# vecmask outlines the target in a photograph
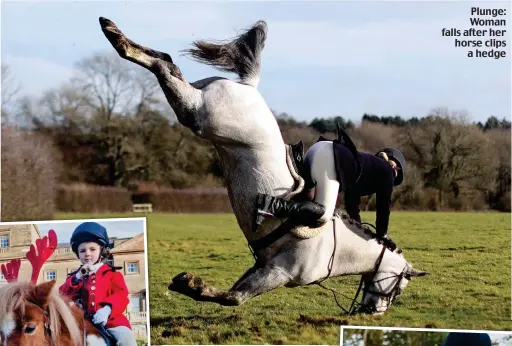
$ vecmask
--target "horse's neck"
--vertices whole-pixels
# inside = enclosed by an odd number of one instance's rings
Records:
[[[286,148],[281,138],[277,138],[269,145],[256,148],[242,147],[216,147],[222,163],[224,176],[229,196],[233,210],[239,225],[248,239],[251,239],[252,227],[252,222],[255,210],[255,205],[257,194],[260,193],[276,196],[282,195],[290,191],[294,184],[294,180],[288,168],[286,161]]]
[[[341,245],[342,261],[343,261],[341,270],[342,274],[351,275],[357,275],[372,272],[377,269],[376,266],[383,249],[383,245],[377,243],[377,241],[365,233],[362,229],[355,225],[347,226],[340,220],[336,227],[342,227],[340,234],[341,239],[337,242]],[[386,250],[379,267],[379,270],[386,268],[392,271],[405,264],[405,260],[399,255],[390,251]]]

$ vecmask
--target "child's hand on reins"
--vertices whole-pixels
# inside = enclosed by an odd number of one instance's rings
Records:
[[[110,306],[106,305],[97,311],[95,315],[93,316],[92,321],[95,324],[100,324],[100,323],[104,325],[107,323],[108,318],[111,313],[112,310],[111,310]]]

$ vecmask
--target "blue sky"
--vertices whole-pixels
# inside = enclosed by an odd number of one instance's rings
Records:
[[[484,121],[491,115],[511,120],[511,80],[510,3],[474,2],[340,1],[318,2],[222,2],[218,1],[160,2],[8,2],[2,1],[2,60],[11,66],[13,75],[21,84],[25,93],[40,95],[43,90],[57,87],[73,75],[75,62],[98,52],[112,52],[113,48],[104,36],[97,20],[101,15],[113,20],[128,37],[139,43],[170,54],[189,81],[216,75],[236,77],[222,73],[180,55],[179,51],[188,48],[194,39],[227,39],[261,19],[268,23],[268,38],[262,57],[262,70],[259,88],[269,106],[279,112],[287,112],[299,120],[309,121],[316,117],[342,116],[358,123],[365,112],[380,115],[399,115],[406,118],[424,116],[434,107],[447,107],[452,110],[466,110],[473,121]],[[470,7],[479,5],[488,8],[507,8],[507,58],[498,60],[467,58],[465,48],[454,48],[453,38],[441,36],[441,28],[469,29]]]
[[[132,219],[128,220],[118,219],[114,220],[110,219],[99,219],[97,220],[76,220],[52,222],[37,222],[35,223],[43,236],[48,234],[49,230],[53,229],[57,235],[58,243],[69,243],[72,233],[77,226],[83,222],[88,221],[94,221],[104,226],[107,230],[109,237],[125,238],[129,237],[133,237],[141,233],[144,233],[144,219]]]

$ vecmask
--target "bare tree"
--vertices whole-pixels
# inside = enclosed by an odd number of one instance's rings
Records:
[[[46,91],[39,100],[26,98],[22,103],[22,114],[29,119],[37,131],[50,134],[64,154],[65,168],[63,172],[63,181],[84,181],[89,183],[114,186],[127,185],[130,180],[147,177],[150,163],[145,152],[144,141],[148,135],[143,131],[148,127],[143,124],[151,120],[153,111],[165,112],[169,120],[176,118],[167,102],[161,102],[164,96],[155,77],[147,71],[139,69],[113,54],[96,54],[78,62],[76,66],[78,72],[71,80],[57,89]],[[169,126],[169,121],[161,120],[159,126]]]
[[[2,122],[6,122],[9,121],[9,110],[13,107],[13,103],[18,95],[21,89],[21,84],[15,79],[9,66],[2,62],[1,67],[1,114]]]
[[[156,78],[147,71],[138,69],[122,59],[116,54],[96,54],[78,62],[76,65],[79,75],[74,78],[73,83],[87,94],[86,102],[97,114],[102,116],[108,122],[115,113],[122,114],[134,113],[140,112],[145,105],[154,105],[159,103],[159,98],[163,100],[163,95],[160,89]]]
[[[420,124],[413,126],[411,125],[404,127],[399,137],[405,155],[411,163],[422,170],[425,187],[435,188],[438,192],[438,201],[441,207],[443,206],[443,194],[448,193],[457,198],[463,191],[467,193],[478,191],[483,192],[488,187],[492,180],[493,163],[488,154],[490,142],[478,127],[468,123],[466,115],[456,112],[450,113],[445,109],[435,109],[428,117],[424,118]]]

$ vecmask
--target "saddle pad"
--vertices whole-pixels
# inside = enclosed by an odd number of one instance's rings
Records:
[[[306,226],[298,226],[291,230],[290,232],[296,236],[303,239],[313,238],[313,237],[317,236],[325,230],[328,229],[332,222],[332,219],[320,226],[315,228],[313,228]]]

